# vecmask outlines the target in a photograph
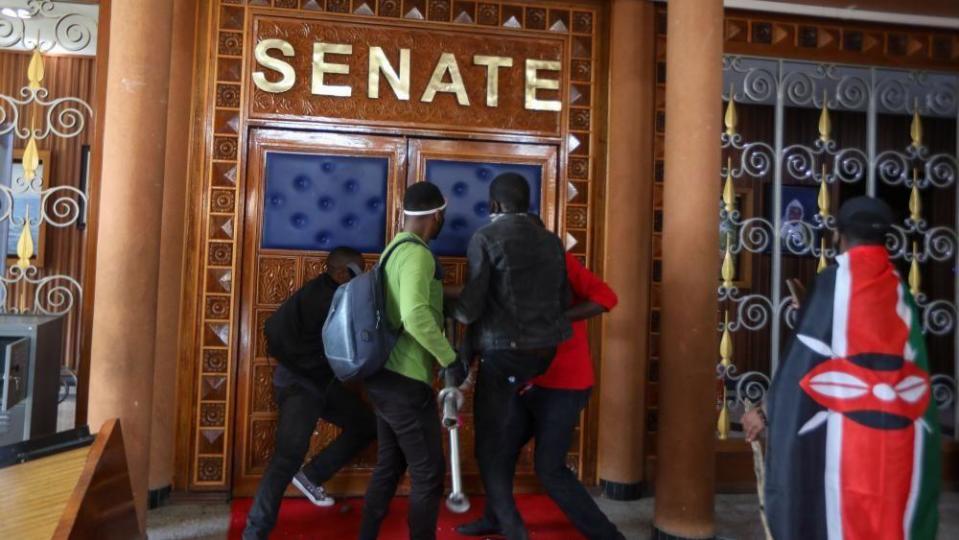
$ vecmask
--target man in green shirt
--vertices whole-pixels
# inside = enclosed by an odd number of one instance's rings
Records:
[[[396,236],[383,253],[395,248],[385,266],[387,320],[394,327],[402,327],[403,331],[384,368],[366,380],[367,391],[376,411],[378,446],[377,464],[369,483],[365,499],[360,536],[360,540],[374,540],[405,470],[409,469],[411,484],[408,521],[411,540],[435,540],[439,506],[442,498],[445,469],[440,420],[431,383],[435,364],[445,367],[454,363],[457,355],[443,334],[443,294],[440,265],[428,247],[428,242],[438,235],[444,224],[445,200],[437,186],[421,181],[409,187],[404,198],[404,231]]]

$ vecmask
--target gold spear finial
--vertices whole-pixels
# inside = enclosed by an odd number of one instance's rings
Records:
[[[831,136],[831,123],[827,101],[827,93],[825,89],[823,93],[824,94],[818,128],[819,132],[820,140],[824,142],[829,141]]]
[[[44,62],[39,48],[34,48],[31,59],[28,65],[28,82],[29,88],[35,90],[40,88],[44,77]]]
[[[910,291],[914,297],[919,295],[921,288],[921,279],[917,254],[918,252],[917,242],[914,241],[912,248],[912,260],[908,279],[908,283],[910,287]]]
[[[727,308],[724,317],[724,323],[720,346],[721,364],[723,367],[723,392],[722,402],[717,423],[717,430],[719,439],[723,440],[727,439],[730,429],[730,424],[729,413],[727,403],[727,394],[725,386],[725,376],[726,370],[731,364],[731,359],[733,350],[731,337],[728,330],[729,320],[729,312]]]
[[[21,160],[24,173],[24,180],[28,182],[33,180],[39,167],[39,154],[35,137],[32,133],[25,148]]]
[[[829,192],[826,180],[827,178],[827,168],[825,164],[822,164],[822,179],[818,197],[819,215],[824,219],[829,217],[830,213],[829,206],[830,208],[830,201]]]
[[[729,289],[734,286],[735,272],[735,265],[731,250],[732,238],[732,233],[727,233],[727,240],[725,252],[721,269],[722,284],[723,288]]]
[[[910,133],[912,141],[912,146],[917,148],[922,146],[922,122],[919,114],[918,97],[914,101],[914,108],[912,122],[910,128]]]
[[[18,260],[16,264],[20,269],[25,271],[30,265],[30,260],[34,254],[34,243],[30,228],[29,205],[25,209],[24,224],[17,243],[17,252]]]
[[[727,173],[724,185],[723,196],[724,207],[727,213],[732,213],[735,209],[735,192],[732,171],[732,157],[727,157]]]
[[[734,95],[734,86],[731,85],[730,90],[729,99],[724,118],[725,132],[729,137],[736,135],[736,129],[738,122],[738,117],[735,104]]]
[[[911,192],[909,202],[910,219],[914,222],[919,222],[922,217],[922,206],[921,199],[918,187],[918,174],[917,169],[913,168],[913,179]]]
[[[819,261],[817,268],[817,274],[820,273],[828,267],[828,262],[825,255],[826,245],[826,241],[824,236],[820,240],[820,252],[821,250]]]

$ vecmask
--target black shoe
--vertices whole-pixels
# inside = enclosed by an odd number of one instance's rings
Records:
[[[485,517],[483,517],[475,521],[457,526],[456,531],[460,534],[466,536],[487,536],[491,535],[500,536],[502,535],[499,526],[495,524]]]

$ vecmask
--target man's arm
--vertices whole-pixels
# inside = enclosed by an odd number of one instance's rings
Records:
[[[575,296],[585,300],[571,307],[566,312],[567,318],[572,321],[587,319],[611,310],[618,302],[618,298],[612,289],[600,278],[586,268],[573,256],[567,253],[566,258],[567,274],[570,287]]]
[[[399,277],[400,285],[399,305],[400,317],[404,331],[432,355],[444,367],[455,361],[456,354],[444,335],[441,327],[436,323],[430,301],[430,286],[434,278],[435,261],[425,248],[411,251]]]
[[[480,235],[474,234],[470,241],[467,254],[468,260],[468,280],[460,294],[458,303],[453,310],[453,314],[457,321],[463,324],[470,324],[478,320],[482,315],[486,305],[491,271],[484,238]]]

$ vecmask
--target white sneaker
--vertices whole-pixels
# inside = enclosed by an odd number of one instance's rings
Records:
[[[314,484],[301,470],[293,477],[292,484],[299,490],[315,505],[321,507],[329,507],[335,505],[335,500],[326,493],[322,485]]]

